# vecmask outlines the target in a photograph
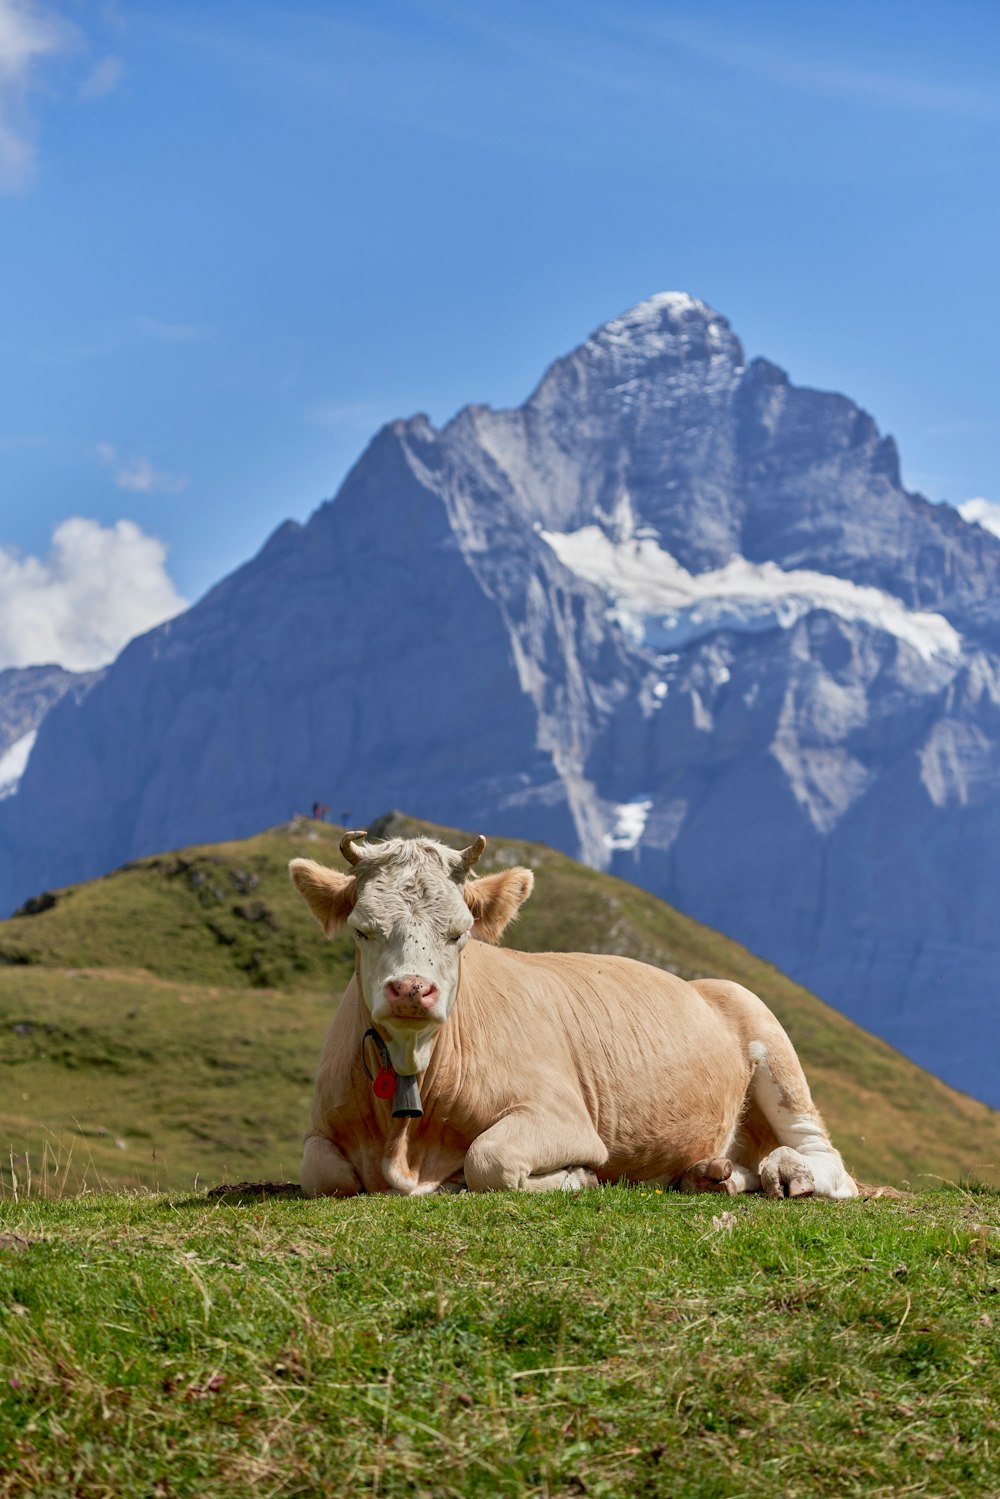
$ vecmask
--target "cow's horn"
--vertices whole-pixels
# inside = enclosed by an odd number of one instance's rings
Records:
[[[367,836],[367,830],[354,830],[345,832],[340,843],[340,850],[346,861],[352,865],[356,865],[364,859],[364,851],[358,847],[355,841],[363,839]]]
[[[478,835],[472,844],[460,853],[461,862],[466,871],[470,871],[481,857],[486,847],[486,838],[482,835]]]

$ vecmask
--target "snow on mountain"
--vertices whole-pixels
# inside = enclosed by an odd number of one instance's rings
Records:
[[[611,828],[604,836],[604,842],[609,850],[633,850],[642,838],[649,812],[653,805],[653,800],[649,798],[618,805],[612,808],[613,820]]]
[[[52,707],[68,692],[82,693],[96,677],[97,673],[75,673],[53,664],[20,668],[10,668],[0,671],[0,800],[14,795],[25,772],[42,720]]]
[[[0,756],[0,801],[15,793],[26,768],[37,737],[37,730],[32,730],[11,744]]]
[[[551,366],[520,409],[466,408],[440,430],[421,415],[383,428],[330,502],[302,526],[286,523],[250,561],[185,613],[134,641],[84,695],[69,694],[45,715],[16,793],[0,802],[0,903],[8,909],[39,889],[89,876],[131,857],[173,845],[246,834],[321,800],[356,826],[394,805],[443,824],[536,837],[635,880],[756,949],[953,1083],[1000,1105],[997,892],[1000,881],[1000,537],[903,489],[895,445],[848,397],[796,387],[776,365],[747,357],[726,319],[695,297],[668,292],[612,320]]]
[[[848,621],[861,621],[902,641],[926,661],[936,657],[959,659],[962,639],[952,625],[940,614],[910,610],[884,591],[802,568],[786,572],[772,562],[756,563],[734,556],[724,567],[692,575],[649,535],[613,540],[598,526],[589,526],[572,533],[539,533],[569,570],[604,589],[613,602],[611,613],[632,640],[657,650],[672,651],[718,631],[762,631],[776,628],[789,629],[813,610],[827,610]]]

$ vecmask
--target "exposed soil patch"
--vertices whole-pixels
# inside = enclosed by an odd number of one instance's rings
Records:
[[[208,1189],[206,1196],[211,1199],[240,1200],[267,1197],[279,1197],[302,1198],[301,1189],[297,1183],[269,1181],[248,1182],[224,1183]]]
[[[5,1251],[15,1253],[24,1253],[34,1241],[17,1234],[4,1233],[0,1235],[0,1252]]]

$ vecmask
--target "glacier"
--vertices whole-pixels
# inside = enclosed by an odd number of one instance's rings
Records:
[[[773,562],[754,563],[735,555],[721,568],[692,575],[651,536],[615,540],[597,525],[568,533],[539,532],[564,565],[576,575],[601,587],[613,601],[611,613],[634,642],[669,652],[718,631],[762,631],[775,628],[789,629],[814,610],[826,610],[849,622],[862,622],[895,637],[928,661],[936,657],[959,660],[962,640],[953,625],[941,614],[910,610],[885,591],[803,568],[786,571]]]

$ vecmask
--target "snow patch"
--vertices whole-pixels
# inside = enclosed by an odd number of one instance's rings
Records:
[[[835,576],[807,570],[784,571],[774,562],[754,563],[736,555],[724,567],[693,576],[652,538],[639,536],[613,541],[595,524],[570,533],[540,532],[542,537],[571,572],[604,589],[613,603],[609,612],[635,643],[670,651],[722,629],[748,633],[791,628],[812,611],[825,609],[848,621],[866,623],[906,643],[926,662],[939,657],[957,659],[961,653],[961,637],[945,617],[935,613],[912,611],[894,597],[872,586],[863,586]]]
[[[676,316],[692,311],[711,316],[711,311],[705,303],[682,291],[664,291],[653,295],[636,304],[628,312],[612,322],[633,322],[657,320],[664,311]]]
[[[0,757],[0,801],[15,794],[20,781],[25,771],[37,737],[37,729],[23,736],[10,745]]]
[[[603,841],[607,848],[614,850],[633,850],[641,839],[653,803],[650,799],[615,805],[613,809],[615,820],[611,831],[605,834]]]

